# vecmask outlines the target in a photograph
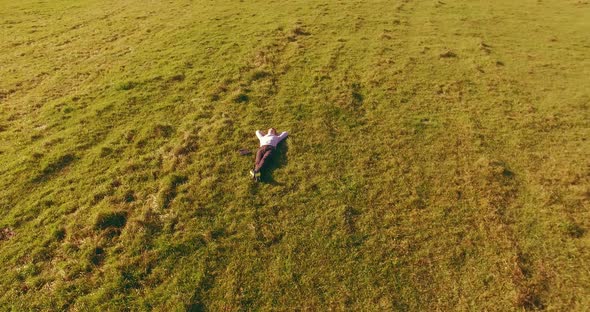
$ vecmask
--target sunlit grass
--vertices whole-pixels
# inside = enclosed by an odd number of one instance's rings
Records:
[[[306,310],[497,311],[545,309],[559,311],[583,310],[590,306],[589,239],[589,174],[590,6],[581,1],[313,1],[63,1],[0,1],[0,165],[0,306],[4,310],[156,310],[169,311]],[[290,132],[260,184],[252,183],[247,172],[253,166],[253,155],[242,156],[240,149],[257,149],[255,130],[271,127]]]

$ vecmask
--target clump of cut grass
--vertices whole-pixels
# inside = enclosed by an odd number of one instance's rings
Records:
[[[448,50],[439,54],[440,58],[453,58],[457,57],[457,54],[455,52]]]
[[[124,140],[128,143],[132,143],[135,139],[137,135],[137,131],[132,129],[133,130],[130,130],[126,131],[123,135]]]
[[[193,131],[194,132],[188,132],[184,135],[181,143],[173,148],[172,153],[173,155],[177,157],[186,155],[197,150],[197,145],[198,137],[197,133]]]
[[[104,248],[100,247],[94,247],[96,248],[92,248],[87,251],[86,256],[87,260],[95,266],[99,265],[103,262],[106,255]]]
[[[168,208],[171,202],[177,194],[177,187],[182,184],[189,180],[187,177],[183,175],[172,174],[164,180],[158,195],[158,207],[162,209]]]
[[[298,36],[307,36],[311,34],[311,33],[307,31],[301,26],[297,26],[292,30],[292,34]]]
[[[91,202],[92,204],[96,204],[103,200],[105,197],[113,195],[115,191],[115,187],[111,185],[99,185],[101,186],[97,186],[95,190],[93,190],[93,193],[91,198]]]
[[[122,228],[126,225],[127,221],[127,211],[112,211],[110,212],[102,212],[98,214],[95,220],[94,225],[95,229],[102,230],[110,228]]]
[[[31,154],[32,158],[36,160],[41,159],[42,159],[44,155],[43,153],[35,152],[32,155]]]
[[[299,36],[307,36],[311,34],[311,33],[305,30],[302,26],[299,25],[292,29],[290,36],[287,36],[287,40],[291,42],[296,41]]]
[[[231,97],[231,101],[235,103],[245,103],[249,101],[250,99],[248,95],[244,92],[240,90],[237,90]]]
[[[158,124],[154,126],[153,131],[153,132],[156,137],[163,138],[167,138],[171,136],[174,132],[174,128],[170,125],[164,124]]]
[[[99,157],[106,157],[112,154],[113,153],[113,149],[109,147],[102,147],[100,151]]]
[[[134,265],[124,265],[120,270],[118,281],[118,285],[122,290],[126,291],[140,287],[140,281],[143,279],[144,273],[141,272],[141,269]]]
[[[129,190],[125,192],[123,196],[123,201],[127,203],[130,203],[135,201],[136,200],[136,196],[134,191],[133,190]]]
[[[35,179],[36,182],[39,182],[48,178],[51,176],[56,174],[68,166],[76,160],[76,156],[71,153],[67,153],[56,158],[52,159],[45,163],[42,170],[40,171]]]
[[[217,101],[229,90],[230,86],[233,81],[232,79],[224,79],[215,89],[210,95],[210,100],[213,101]]]
[[[66,236],[66,231],[64,227],[60,227],[53,232],[52,236],[56,241],[60,242],[64,240]]]
[[[582,237],[585,233],[586,232],[584,228],[583,228],[578,224],[574,222],[567,222],[563,224],[562,223],[562,228],[565,234],[570,237],[574,238],[578,238]]]
[[[177,74],[172,76],[169,80],[172,82],[180,82],[185,80],[185,75],[181,73],[182,74]]]
[[[271,73],[265,70],[254,70],[250,75],[249,79],[247,79],[251,82],[259,80],[267,77],[271,75]]]
[[[127,82],[122,82],[116,85],[116,90],[122,91],[126,91],[130,90],[134,88],[139,84],[133,81],[125,81]]]

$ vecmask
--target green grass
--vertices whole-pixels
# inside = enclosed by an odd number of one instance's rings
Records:
[[[0,310],[124,310],[195,311],[280,310],[519,311],[523,310],[584,311],[590,304],[590,174],[590,36],[590,4],[586,1],[529,0],[519,1],[315,1],[311,0],[275,1],[109,1],[0,1],[0,264]],[[258,147],[254,131],[272,126],[291,132],[261,184],[251,183],[248,173],[254,156],[241,156],[238,149]]]

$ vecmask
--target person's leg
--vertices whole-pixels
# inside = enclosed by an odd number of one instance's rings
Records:
[[[258,165],[261,160],[263,157],[265,150],[265,146],[260,146],[262,147],[259,147],[256,153],[255,162],[255,168],[258,168]],[[255,170],[256,172],[256,169]]]
[[[271,156],[274,149],[270,146],[264,146],[266,147],[263,152],[262,156],[258,162],[256,163],[255,172],[259,172],[264,166],[267,159],[268,160],[270,156]]]

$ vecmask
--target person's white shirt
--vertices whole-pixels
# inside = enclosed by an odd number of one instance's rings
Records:
[[[269,134],[263,135],[262,132],[259,130],[256,131],[256,136],[257,136],[260,142],[260,146],[269,145],[276,147],[278,143],[279,143],[285,138],[288,136],[288,133],[285,131],[280,134],[281,135],[276,135],[268,133]]]

